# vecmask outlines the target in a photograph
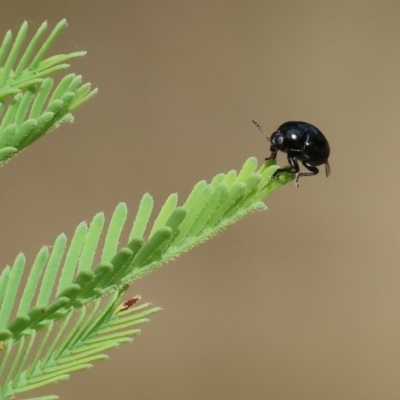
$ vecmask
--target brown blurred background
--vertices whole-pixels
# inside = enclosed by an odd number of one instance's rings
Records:
[[[66,125],[42,140],[0,170],[1,263],[8,264],[23,249],[31,261],[42,244],[52,244],[57,234],[63,231],[70,237],[77,224],[104,209],[108,216],[119,201],[127,201],[133,216],[142,194],[149,190],[159,206],[170,193],[178,192],[183,200],[198,179],[210,179],[217,173],[239,168],[250,155],[262,160],[268,153],[268,143],[250,122],[255,119],[270,133],[287,120],[299,119],[313,123],[325,133],[331,143],[331,177],[302,178],[299,190],[291,183],[267,199],[268,212],[252,214],[211,241],[186,254],[177,261],[136,282],[129,294],[141,294],[144,299],[164,308],[133,343],[110,352],[110,360],[71,377],[70,381],[47,388],[40,393],[59,393],[62,399],[126,399],[155,400],[251,399],[297,400],[400,399],[400,281],[399,248],[400,60],[400,3],[396,1],[170,1],[23,1],[4,2],[0,16],[1,36],[28,19],[32,33],[46,19],[52,27],[62,18],[68,18],[69,26],[53,51],[88,50],[88,56],[74,61],[72,69],[101,90],[97,97],[76,113],[76,124]],[[278,162],[287,163],[282,154]]]

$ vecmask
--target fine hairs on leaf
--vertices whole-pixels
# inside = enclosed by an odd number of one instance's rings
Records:
[[[0,400],[4,400],[68,378],[72,372],[90,368],[94,361],[106,359],[108,350],[130,341],[140,333],[138,326],[149,321],[147,317],[161,309],[148,303],[138,304],[139,296],[123,299],[132,282],[214,236],[251,212],[265,209],[264,198],[294,178],[293,174],[283,173],[275,180],[270,179],[278,167],[270,160],[258,169],[256,158],[250,157],[238,172],[234,170],[218,174],[209,182],[201,181],[196,184],[186,200],[180,201],[177,193],[170,195],[156,213],[151,194],[144,194],[135,215],[130,217],[125,203],[119,203],[109,219],[102,213],[96,214],[90,222],[81,222],[70,239],[64,234],[60,234],[51,246],[43,246],[31,263],[23,253],[18,254],[11,266],[7,266],[0,272]],[[67,24],[63,19],[47,34],[47,22],[43,23],[28,42],[28,24],[24,22],[15,36],[8,31],[0,47],[0,165],[64,122],[73,121],[72,112],[95,95],[89,84],[83,82],[81,76],[70,73],[62,76],[56,84],[52,74],[63,72],[69,66],[65,61],[84,55],[82,51],[66,54],[47,56],[52,44]],[[25,397],[26,400],[44,400],[57,399],[56,395],[38,397]]]

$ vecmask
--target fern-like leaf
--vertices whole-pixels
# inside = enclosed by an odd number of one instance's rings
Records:
[[[11,337],[16,340],[23,336],[27,329],[41,329],[52,321],[65,316],[71,308],[78,308],[112,292],[157,268],[198,244],[207,240],[252,211],[266,209],[261,201],[264,197],[292,179],[292,174],[281,174],[279,179],[271,180],[271,176],[277,167],[271,163],[263,166],[256,172],[256,158],[249,158],[239,173],[218,174],[208,185],[205,181],[198,182],[182,206],[178,205],[177,195],[170,196],[162,207],[151,228],[147,227],[154,201],[149,194],[143,196],[127,243],[118,249],[122,232],[127,220],[127,208],[124,203],[118,204],[104,233],[105,218],[103,213],[97,214],[89,225],[81,223],[76,230],[69,247],[65,235],[59,235],[50,251],[46,246],[40,250],[35,260],[23,289],[19,288],[26,262],[23,254],[18,255],[11,269],[7,267],[0,276],[0,340],[6,340]],[[100,265],[93,266],[97,252],[101,258]],[[16,317],[11,319],[13,309],[17,309]],[[105,236],[104,245],[100,246],[102,234]],[[18,298],[18,291],[23,294]]]
[[[26,37],[28,32],[28,23],[25,21],[19,30],[13,43],[11,30],[7,32],[0,48],[0,65],[2,66],[0,74],[0,100],[5,98],[5,93],[11,90],[27,88],[42,81],[43,77],[48,76],[53,73],[70,67],[64,62],[72,58],[82,56],[87,53],[83,51],[74,52],[66,55],[60,55],[44,58],[53,43],[67,25],[67,21],[63,18],[56,26],[44,42],[40,45],[40,43],[46,32],[49,25],[45,21],[39,28],[32,39],[28,44],[23,54],[21,56],[22,47],[24,46]]]
[[[108,358],[104,352],[121,344],[132,341],[132,336],[138,335],[140,331],[136,326],[148,322],[147,317],[160,309],[146,304],[135,307],[117,307],[126,288],[126,287],[110,297],[108,303],[101,306],[99,298],[91,307],[83,306],[77,316],[72,308],[65,316],[63,323],[57,330],[53,321],[47,325],[42,336],[38,337],[35,330],[29,331],[16,343],[9,341],[5,342],[3,359],[0,365],[0,379],[2,383],[0,393],[0,399],[5,400],[19,393],[27,392],[46,385],[69,378],[70,374],[75,371],[90,368],[93,362]],[[28,367],[28,357],[34,358]]]
[[[56,86],[50,75],[70,67],[64,62],[75,57],[83,56],[86,52],[81,51],[44,58],[55,40],[66,26],[66,20],[61,20],[46,38],[44,37],[47,30],[47,22],[41,25],[29,43],[25,43],[28,30],[28,22],[23,23],[14,40],[11,31],[7,32],[0,48],[0,114],[2,118],[0,126],[0,165],[48,132],[64,122],[73,120],[71,112],[94,96],[97,90],[90,90],[90,84],[82,83],[81,75],[67,74]],[[22,54],[22,46],[26,47]]]
[[[139,331],[131,328],[138,323],[145,322],[143,316],[158,310],[143,304],[144,314],[136,314],[141,308],[130,309],[133,300],[126,301],[122,307],[116,307],[122,295],[132,281],[157,268],[198,244],[210,238],[252,211],[265,209],[263,198],[292,179],[293,174],[280,174],[279,179],[271,180],[271,176],[278,167],[270,161],[257,170],[256,158],[249,158],[238,173],[234,170],[226,174],[219,174],[209,183],[202,181],[197,184],[184,203],[179,205],[177,194],[171,195],[162,207],[152,226],[148,227],[153,207],[153,199],[148,193],[143,196],[129,235],[128,243],[120,246],[121,236],[127,221],[127,207],[123,202],[117,206],[107,226],[103,213],[96,214],[90,224],[80,223],[68,247],[66,235],[61,234],[50,249],[44,246],[38,253],[25,283],[22,278],[26,264],[25,255],[19,254],[11,267],[6,267],[0,275],[0,339],[3,349],[0,353],[0,400],[7,399],[13,395],[68,378],[71,372],[90,367],[93,361],[105,358],[104,351],[128,340]],[[104,295],[109,297],[108,304],[104,305]],[[101,261],[97,266],[93,260],[97,258]],[[28,364],[29,354],[34,357]],[[61,326],[54,323],[62,319]]]

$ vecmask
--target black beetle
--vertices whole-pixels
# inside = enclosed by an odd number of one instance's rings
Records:
[[[275,159],[279,150],[287,153],[289,166],[277,169],[270,179],[276,178],[278,174],[283,172],[296,173],[295,183],[298,188],[299,184],[299,176],[312,176],[318,174],[319,170],[317,166],[324,164],[327,178],[330,173],[330,167],[328,161],[330,153],[330,147],[328,141],[320,130],[313,125],[305,122],[297,121],[290,121],[283,124],[272,134],[270,138],[267,137],[271,144],[270,148],[271,154],[266,160]],[[310,172],[300,172],[298,161],[300,161]],[[260,130],[264,134],[265,134],[258,122],[252,121]]]

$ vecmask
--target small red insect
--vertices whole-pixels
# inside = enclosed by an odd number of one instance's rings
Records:
[[[137,295],[127,300],[123,303],[119,305],[115,311],[115,313],[117,313],[125,311],[132,307],[132,306],[136,304],[141,300],[141,296],[139,295]]]

